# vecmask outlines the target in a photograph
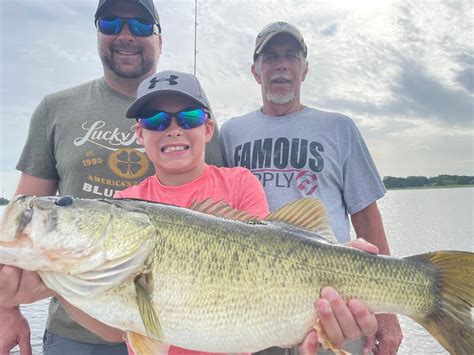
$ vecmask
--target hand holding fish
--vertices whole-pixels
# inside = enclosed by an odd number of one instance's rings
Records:
[[[362,302],[356,299],[350,300],[346,303],[336,290],[331,287],[324,287],[321,292],[321,298],[315,302],[315,311],[331,343],[338,348],[342,348],[345,339],[352,340],[363,336],[367,337],[364,353],[369,353],[372,349],[374,341],[374,336],[377,330],[377,321],[375,317]],[[308,355],[313,354],[319,349],[319,339],[316,331],[311,331],[307,336],[302,344],[298,348],[300,355]],[[361,238],[346,243],[345,245],[373,254],[378,254],[378,248],[374,245]]]
[[[29,271],[17,268],[12,266],[0,264],[0,306],[5,307],[12,307],[17,306],[20,304],[28,304],[52,296],[53,292],[43,283],[37,272]]]

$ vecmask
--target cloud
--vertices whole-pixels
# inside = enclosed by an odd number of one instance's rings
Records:
[[[404,0],[397,1],[301,0],[297,1],[199,0],[198,5],[197,48],[197,74],[209,98],[219,122],[261,106],[260,89],[250,72],[255,35],[267,24],[274,21],[286,21],[298,26],[308,45],[309,74],[302,87],[303,102],[307,105],[344,113],[352,117],[359,126],[380,169],[393,175],[429,175],[437,173],[458,173],[470,171],[473,164],[472,131],[473,58],[472,31],[472,0],[461,0],[448,2]],[[44,95],[102,76],[102,69],[96,46],[96,30],[92,20],[98,1],[28,0],[1,0],[0,38],[1,122],[0,148],[2,152],[0,171],[13,171],[28,130],[27,123],[32,113]],[[163,30],[163,50],[158,70],[173,69],[192,72],[194,63],[194,1],[155,0],[160,13]]]
[[[392,87],[392,91],[399,100],[391,106],[393,111],[398,111],[404,113],[409,113],[413,116],[423,118],[436,119],[441,125],[468,125],[472,123],[473,114],[472,97],[463,90],[461,90],[457,87],[450,87],[440,81],[417,63],[409,62],[403,64],[401,73]]]
[[[319,34],[324,37],[331,37],[335,35],[336,35],[338,29],[338,25],[335,23],[332,24],[326,27],[319,31]]]

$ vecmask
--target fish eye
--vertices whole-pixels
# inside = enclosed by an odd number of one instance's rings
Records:
[[[63,207],[65,206],[72,205],[74,201],[74,198],[71,196],[62,196],[54,203],[57,205]]]

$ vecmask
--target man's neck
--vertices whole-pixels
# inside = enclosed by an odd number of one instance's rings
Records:
[[[135,78],[131,79],[129,78],[125,78],[111,77],[107,75],[104,75],[104,79],[107,84],[114,90],[126,96],[133,97],[137,97],[137,90],[140,83],[142,79],[140,78]]]
[[[137,93],[138,87],[142,81],[151,75],[155,73],[156,70],[147,73],[136,78],[126,78],[120,77],[106,68],[105,67],[104,74],[104,79],[107,84],[113,89],[118,92],[126,96],[132,97],[136,97]]]
[[[290,114],[296,112],[300,111],[305,107],[299,101],[295,100],[286,104],[277,104],[266,101],[265,100],[261,110],[264,114],[270,116],[282,116]]]

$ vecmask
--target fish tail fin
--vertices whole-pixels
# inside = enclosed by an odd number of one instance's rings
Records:
[[[474,302],[474,253],[467,252],[447,251],[435,252],[416,256],[417,260],[420,257],[433,266],[436,270],[436,286],[439,291],[437,305],[434,310],[423,319],[414,319],[428,330],[440,343],[444,347],[452,354],[471,354],[474,350],[474,323],[471,313]]]

